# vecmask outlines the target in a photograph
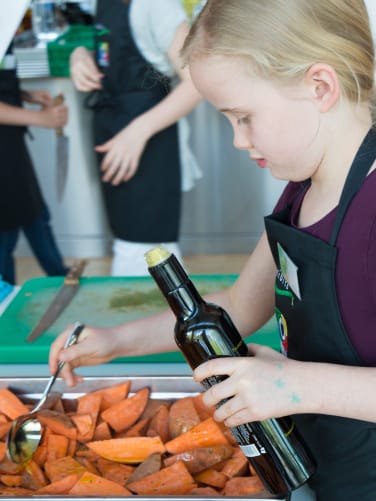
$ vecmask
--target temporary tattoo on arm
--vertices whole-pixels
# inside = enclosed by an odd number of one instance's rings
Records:
[[[301,398],[298,394],[294,393],[292,393],[291,395],[290,393],[290,397],[291,403],[296,404],[302,403],[301,402]]]
[[[280,389],[285,387],[285,383],[286,384],[283,380],[279,378],[280,379],[275,380],[274,383],[275,386]]]

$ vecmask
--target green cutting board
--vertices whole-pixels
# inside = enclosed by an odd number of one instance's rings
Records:
[[[32,278],[25,283],[0,317],[0,363],[15,364],[28,364],[47,363],[51,343],[68,325],[78,321],[88,324],[102,327],[115,325],[154,314],[166,308],[166,301],[150,277],[125,278],[121,277],[81,277],[78,291],[64,311],[45,333],[30,344],[25,340],[46,310],[63,283],[63,278],[59,277]],[[191,275],[192,280],[202,295],[231,285],[236,280],[236,275]],[[183,356],[176,352],[138,357],[119,358],[114,362],[184,362]],[[251,339],[278,349],[278,336],[275,322],[271,321]]]

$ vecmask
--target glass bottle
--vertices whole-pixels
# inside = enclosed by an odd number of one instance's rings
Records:
[[[248,348],[226,311],[217,305],[206,302],[201,296],[174,254],[170,253],[162,247],[156,247],[145,254],[149,271],[176,317],[175,332],[175,341],[191,368],[194,369],[202,363],[212,358],[225,357],[249,356]],[[306,482],[314,471],[315,465],[291,418],[286,417],[247,423],[230,429],[245,455],[252,464],[267,489],[274,495],[286,495]],[[206,389],[223,380],[226,376],[209,377],[202,383]]]

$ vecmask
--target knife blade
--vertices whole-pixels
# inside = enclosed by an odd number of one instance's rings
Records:
[[[79,279],[87,263],[87,260],[82,260],[73,265],[65,277],[63,284],[58,291],[56,295],[41,318],[26,339],[27,342],[32,342],[44,333],[55,321],[70,302],[76,293],[79,287]]]
[[[56,164],[57,168],[56,175],[56,186],[58,202],[62,200],[65,189],[67,179],[68,175],[69,159],[68,152],[69,154],[69,139],[65,134],[63,128],[57,128],[56,131]],[[64,103],[65,99],[63,94],[55,95],[54,102],[55,105]]]

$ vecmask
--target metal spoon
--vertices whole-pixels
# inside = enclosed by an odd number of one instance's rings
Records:
[[[37,417],[37,413],[45,403],[52,387],[65,363],[61,361],[54,375],[50,378],[41,398],[34,408],[30,412],[15,419],[12,423],[7,435],[7,455],[9,459],[16,463],[21,464],[25,463],[30,460],[39,445],[42,435],[42,426]],[[75,323],[69,336],[65,344],[64,349],[76,343],[79,336],[84,327],[80,322]]]

